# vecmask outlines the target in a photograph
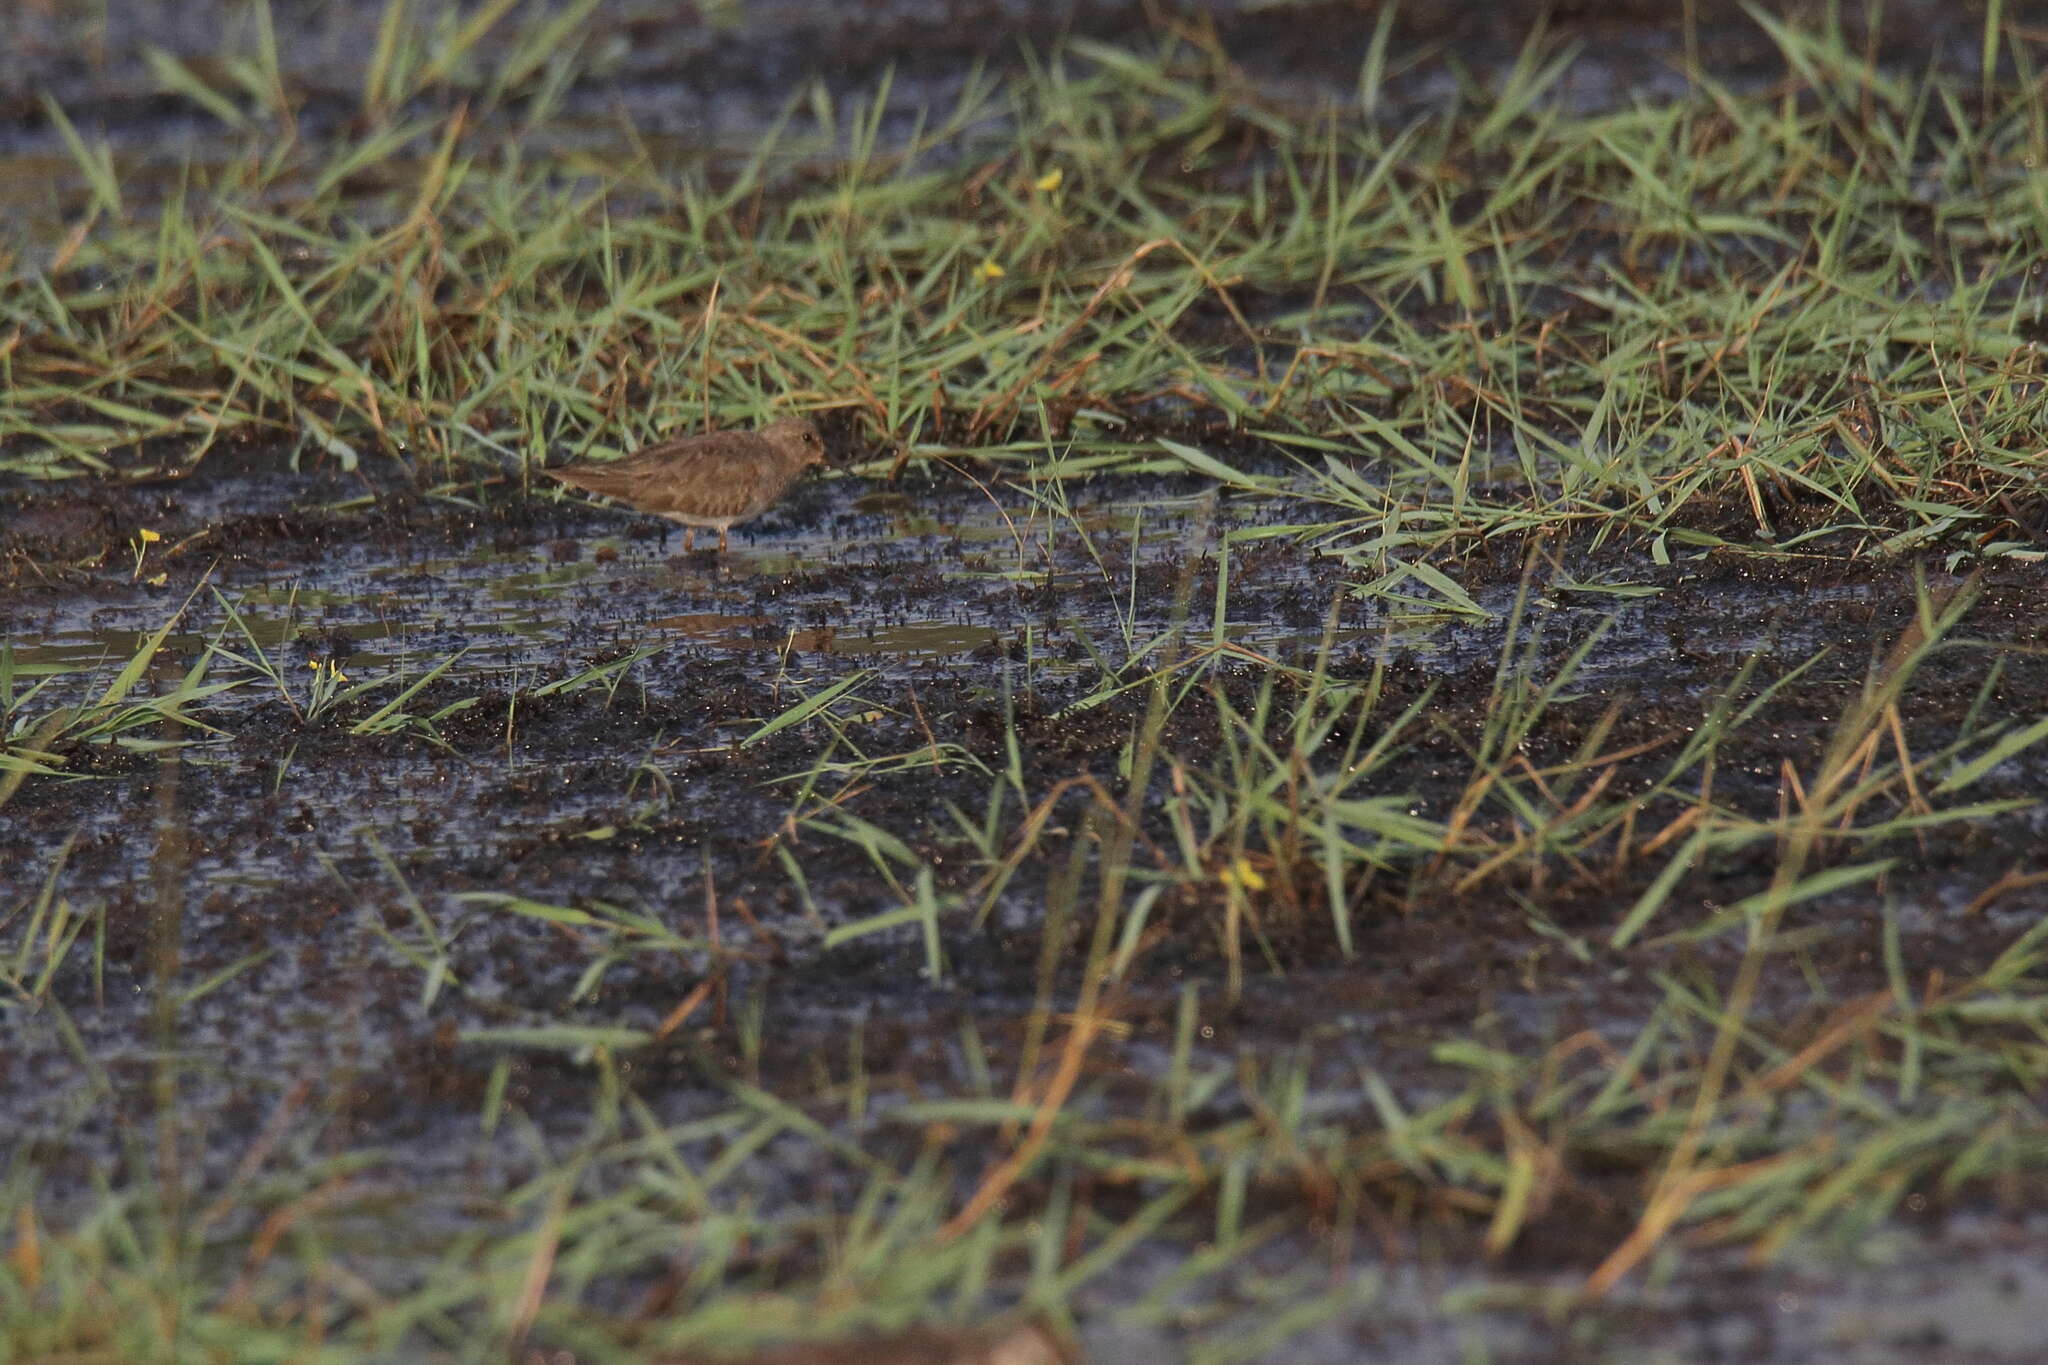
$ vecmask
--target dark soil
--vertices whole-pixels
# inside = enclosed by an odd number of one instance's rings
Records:
[[[360,483],[255,476],[224,465],[163,487],[14,489],[0,539],[12,586],[0,614],[18,666],[123,661],[200,585],[145,687],[171,685],[214,637],[247,654],[219,602],[234,604],[303,706],[308,662],[334,659],[355,680],[462,659],[406,707],[423,716],[466,702],[428,733],[352,735],[390,689],[308,723],[270,684],[233,689],[194,712],[220,736],[160,753],[90,745],[68,756],[76,780],[34,780],[0,822],[0,878],[17,904],[53,873],[72,905],[106,915],[101,961],[60,972],[52,996],[100,1064],[83,1069],[50,1011],[24,1016],[0,1065],[4,1140],[56,1196],[156,1158],[157,1121],[173,1116],[188,1180],[215,1189],[284,1105],[303,1160],[376,1147],[417,1191],[516,1181],[525,1159],[474,1129],[500,1049],[463,1042],[471,1030],[581,1022],[655,1030],[699,981],[717,989],[686,1026],[623,1060],[620,1074],[668,1121],[715,1108],[736,1079],[801,1099],[856,1035],[877,1089],[951,1095],[972,1084],[952,1040],[969,1020],[992,1048],[1015,1048],[1034,1000],[1046,898],[1085,804],[1079,794],[979,930],[962,909],[945,922],[946,978],[929,983],[915,926],[823,948],[823,932],[898,904],[856,844],[785,826],[794,784],[830,747],[817,721],[743,747],[763,720],[860,669],[875,712],[852,727],[869,755],[947,745],[1000,772],[1009,715],[1033,792],[1085,773],[1116,786],[1122,749],[1142,722],[1145,688],[1069,713],[1101,680],[1090,649],[1120,660],[1132,600],[1139,643],[1165,629],[1188,591],[1191,639],[1207,638],[1221,535],[1300,511],[1209,494],[1193,481],[1106,478],[1072,491],[1076,520],[1050,521],[1016,493],[914,482],[893,491],[844,477],[806,486],[716,560],[624,515],[530,499],[454,515],[389,491],[371,515],[319,512]],[[1332,677],[1382,676],[1381,724],[1429,690],[1426,722],[1377,783],[1439,818],[1456,802],[1494,695],[1506,617],[1525,573],[1532,589],[1519,665],[1540,685],[1594,629],[1605,631],[1525,751],[1537,767],[1563,762],[1617,702],[1603,750],[1643,749],[1619,766],[1615,790],[1649,785],[1753,653],[1744,700],[1819,651],[1821,662],[1726,739],[1716,758],[1714,798],[1761,817],[1776,810],[1784,761],[1810,770],[1871,666],[1916,618],[1915,572],[1938,594],[1957,580],[1921,566],[1697,556],[1663,569],[1605,554],[1603,572],[1664,591],[1624,602],[1548,588],[1559,575],[1593,576],[1573,547],[1475,546],[1460,574],[1493,619],[1397,622],[1342,592],[1357,576],[1288,540],[1232,544],[1229,630],[1246,647],[1307,667],[1336,600]],[[1355,913],[1356,959],[1344,963],[1314,889],[1275,888],[1241,1001],[1225,1001],[1219,905],[1191,892],[1168,897],[1119,1009],[1130,1031],[1106,1065],[1156,1077],[1184,984],[1202,983],[1201,1056],[1304,1055],[1333,1103],[1371,1071],[1417,1105],[1459,1082],[1427,1060],[1432,1041],[1478,1033],[1524,1056],[1587,1030],[1623,1047],[1673,972],[1717,993],[1740,950],[1739,934],[1578,960],[1570,940],[1603,941],[1654,872],[1594,853],[1473,894],[1392,879]],[[2041,887],[1957,913],[2041,842],[2038,811],[1882,851],[1902,859],[1881,889],[1796,907],[1782,929],[1812,932],[1801,963],[1838,1000],[1884,987],[1884,904],[1895,906],[1913,973],[1978,973],[2044,908]],[[1997,656],[1999,714],[2048,712],[2048,663],[1995,648],[2036,638],[2044,575],[2024,566],[1992,569],[1962,639],[1923,668],[1901,709],[1916,750],[1953,739]],[[901,838],[934,869],[938,894],[966,892],[979,876],[943,803],[978,814],[991,779],[962,759],[865,777],[841,809]],[[1545,1277],[1590,1268],[1627,1233],[1644,1168],[1619,1152],[1609,1175],[1589,1167],[1497,1270]],[[593,952],[588,934],[455,899],[503,890],[561,906],[619,905],[650,913],[696,947],[624,956],[572,1004]],[[517,1052],[507,1095],[543,1131],[572,1132],[589,1112],[588,1070],[551,1052]],[[1764,887],[1775,859],[1767,848],[1688,878],[1684,905],[1727,905]],[[1214,707],[1187,704],[1167,724],[1163,751],[1199,772],[1220,748]],[[1757,1015],[1790,1036],[1827,1011],[1797,972],[1774,976]],[[451,980],[430,1006],[400,944],[419,945],[422,910],[445,936]],[[2041,757],[2022,755],[1971,795],[2030,795],[2048,784]],[[618,684],[539,696],[538,688],[652,645]],[[1239,662],[1215,672],[1219,694],[1249,712],[1264,670]],[[134,581],[130,534],[160,528],[160,587]],[[166,996],[262,955],[221,985],[171,1011]],[[1655,1329],[1681,1341],[1704,1329],[1682,1309]],[[1086,944],[1074,928],[1062,969],[1068,982]],[[781,842],[804,871],[799,889],[774,851]]]

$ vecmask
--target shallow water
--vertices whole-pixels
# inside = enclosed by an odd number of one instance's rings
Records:
[[[509,1039],[566,1026],[638,1031],[617,1065],[666,1125],[726,1112],[731,1078],[775,1088],[859,1040],[866,1065],[940,1095],[972,1091],[959,1030],[1012,1048],[1029,1013],[1044,891],[1034,872],[1010,890],[982,934],[947,920],[944,981],[929,981],[915,924],[827,948],[828,932],[900,905],[856,847],[810,832],[798,845],[802,887],[763,851],[807,765],[946,745],[999,765],[1002,696],[1035,697],[1021,762],[1034,786],[1113,759],[1130,699],[1086,705],[1105,674],[1172,627],[1184,592],[1186,643],[1216,645],[1216,576],[1229,575],[1221,639],[1252,654],[1306,667],[1338,606],[1326,667],[1354,682],[1381,668],[1411,695],[1442,686],[1440,732],[1386,778],[1425,809],[1457,791],[1459,728],[1485,710],[1525,572],[1530,585],[1510,669],[1540,684],[1597,633],[1569,690],[1593,708],[1634,697],[1645,725],[1682,729],[1754,651],[1772,676],[1829,647],[1817,695],[1848,687],[1916,609],[1903,571],[1775,570],[1689,553],[1670,564],[1476,548],[1461,568],[1480,617],[1354,597],[1379,572],[1257,533],[1305,515],[1299,502],[1211,492],[1192,479],[1117,477],[1066,486],[816,480],[716,554],[679,557],[665,526],[582,502],[529,499],[486,514],[396,502],[368,528],[312,510],[362,489],[204,473],[170,490],[17,489],[6,524],[17,537],[87,525],[115,553],[103,568],[20,591],[0,611],[17,670],[68,669],[86,694],[192,597],[143,689],[167,687],[216,645],[208,677],[239,682],[197,713],[223,733],[174,750],[81,753],[82,782],[45,781],[15,800],[0,836],[0,880],[57,890],[103,928],[105,946],[66,965],[57,989],[99,1069],[83,1070],[51,1013],[24,1014],[0,1078],[4,1144],[35,1159],[51,1198],[85,1197],[91,1168],[135,1162],[145,1134],[174,1133],[183,1180],[217,1189],[246,1156],[248,1133],[278,1124],[285,1168],[311,1170],[374,1147],[384,1174],[365,1191],[404,1202],[409,1234],[393,1242],[365,1208],[359,1270],[397,1284],[470,1228],[463,1188],[506,1189],[534,1171],[528,1139],[478,1130],[479,1099]],[[1644,1331],[1672,1358],[1883,1360],[1936,1332],[1995,1359],[2021,1329],[2013,1295],[1930,1297],[1897,1311],[1874,1286],[1909,1283],[1950,1254],[1901,1244],[1889,1279],[1811,1269],[1789,1290],[1729,1266],[1572,1316],[1573,1347],[1529,1311],[1572,1281],[1554,1265],[1493,1272],[1421,1239],[1393,1266],[1361,1250],[1338,1266],[1286,1238],[1231,1272],[1172,1289],[1173,1311],[1138,1311],[1149,1263],[1170,1278],[1187,1253],[1174,1235],[1078,1299],[1097,1360],[1225,1341],[1318,1301],[1328,1320],[1244,1358],[1302,1363],[1370,1350],[1412,1359],[1625,1359]],[[1303,1057],[1316,1114],[1365,1112],[1360,1074],[1386,1073],[1412,1107],[1456,1095],[1464,1078],[1422,1061],[1433,1037],[1465,1035],[1478,1008],[1525,1055],[1587,1027],[1623,1040],[1658,997],[1649,973],[1575,961],[1556,945],[1612,924],[1633,891],[1575,909],[1550,928],[1479,906],[1361,923],[1359,960],[1252,973],[1243,1005],[1227,1009],[1207,981],[1197,1066]],[[1213,953],[1192,940],[1137,976],[1094,1113],[1141,1105],[1171,1071],[1171,1017],[1184,982],[1214,977]],[[2039,913],[2019,904],[1964,922],[1955,913],[2011,856],[1995,838],[1965,862],[1895,883],[1914,954],[1977,958]],[[588,1119],[587,1049],[512,1044],[513,1091],[531,1132],[567,1143]],[[850,765],[875,790],[849,808],[922,841],[936,796],[972,805],[988,786],[963,757],[914,780]],[[1718,792],[1768,803],[1781,753],[1816,741],[1833,713],[1796,704],[1726,750]],[[801,1206],[842,1182],[805,1142],[753,1157],[745,1191],[756,1207]],[[509,892],[542,904],[652,915],[666,947],[599,923],[566,929],[494,899]],[[2024,630],[2033,568],[2010,565],[1972,620],[1982,639]],[[833,742],[813,720],[752,748],[744,743],[782,709],[852,677]],[[338,661],[351,682],[395,678],[337,715],[309,721],[315,661]],[[350,733],[401,687],[450,658],[450,668],[409,707],[436,727]],[[120,550],[136,525],[161,527],[162,587],[139,582]],[[1851,918],[1834,933],[1838,990],[1874,970]],[[645,1046],[696,982],[721,988],[668,1045]],[[1659,591],[1627,599],[1569,590],[1594,574]],[[2044,680],[2015,656],[2003,684],[2013,706]],[[879,1093],[859,1133],[888,1134],[901,1102]],[[2009,1278],[2018,1254],[1985,1246],[1970,1263]],[[545,689],[620,658],[633,662],[578,689]],[[1959,697],[1982,675],[1982,654],[1956,658]],[[2026,758],[1999,789],[2024,791],[2041,762]],[[249,666],[259,647],[283,685]]]

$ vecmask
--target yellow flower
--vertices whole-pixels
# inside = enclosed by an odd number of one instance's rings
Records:
[[[1058,189],[1063,182],[1063,169],[1057,167],[1046,174],[1038,178],[1034,183],[1035,188],[1041,192],[1049,193]]]
[[[148,528],[141,528],[138,533],[140,540],[146,544],[159,542],[162,538],[161,532]]]
[[[985,260],[974,271],[975,276],[984,280],[992,280],[1003,277],[1006,273],[1003,267],[992,260]]]
[[[1225,869],[1218,874],[1218,879],[1227,885],[1234,885],[1249,891],[1262,891],[1267,885],[1265,878],[1253,867],[1248,859],[1240,856],[1231,867]]]
[[[150,586],[160,587],[165,585],[168,577],[167,572],[160,572],[143,581]]]
[[[317,671],[322,667],[323,661],[319,659],[309,659],[307,665],[310,669]]]

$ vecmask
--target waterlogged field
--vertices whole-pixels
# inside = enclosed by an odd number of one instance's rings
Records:
[[[1503,36],[1303,5],[1024,23],[988,62],[916,42],[934,17],[894,8],[812,80],[833,31],[771,6],[715,7],[658,34],[610,4],[341,7],[326,30],[255,5],[208,38],[50,0],[4,36],[72,55],[11,100],[0,313],[0,1152],[0,1360],[699,1361],[794,1345],[793,1361],[990,1361],[1022,1322],[1097,1361],[2037,1360],[2048,1159],[2048,691],[2042,32],[2006,16],[1722,14],[1668,32],[1612,18]],[[820,422],[833,464],[715,554],[535,476],[539,466],[792,412]],[[752,55],[728,107],[704,95],[720,51]]]

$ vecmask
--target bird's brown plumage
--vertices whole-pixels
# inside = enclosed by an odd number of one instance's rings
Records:
[[[637,510],[669,518],[686,526],[685,549],[692,548],[695,528],[717,528],[722,552],[726,547],[729,527],[754,517],[778,500],[806,467],[824,462],[823,443],[814,426],[806,420],[790,417],[753,432],[717,431],[663,441],[616,461],[579,463],[541,471],[585,491],[621,501]]]

